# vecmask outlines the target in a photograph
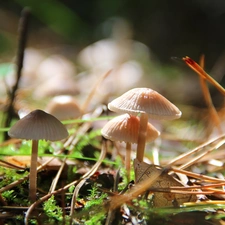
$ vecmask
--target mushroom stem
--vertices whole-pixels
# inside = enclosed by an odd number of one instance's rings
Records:
[[[32,145],[31,162],[30,168],[29,183],[29,196],[31,203],[35,202],[36,201],[36,197],[37,181],[37,165],[38,147],[38,140],[32,140]]]
[[[130,180],[130,172],[131,164],[130,166],[131,160],[131,143],[127,142],[126,145],[126,152],[125,161],[125,165],[127,172],[127,177],[129,183]]]
[[[147,113],[141,113],[140,119],[139,132],[138,137],[137,150],[137,154],[136,158],[137,158],[139,162],[143,162],[145,147],[146,139],[147,127],[148,121],[148,117]]]

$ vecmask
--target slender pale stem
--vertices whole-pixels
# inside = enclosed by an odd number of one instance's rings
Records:
[[[36,197],[37,181],[37,166],[38,148],[38,140],[32,140],[32,145],[31,162],[30,170],[29,181],[29,196],[31,203],[35,202],[36,201]]]
[[[131,143],[128,143],[127,141],[126,146],[126,150],[125,161],[125,165],[127,172],[128,183],[130,180],[130,172],[131,164],[130,166],[131,162]]]
[[[137,150],[137,154],[136,158],[140,161],[138,162],[143,162],[145,148],[146,138],[147,129],[148,119],[148,115],[145,113],[141,113],[140,120],[139,132],[138,137]]]

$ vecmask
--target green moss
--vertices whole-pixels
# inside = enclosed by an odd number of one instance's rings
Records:
[[[106,214],[104,208],[103,210],[103,206],[104,200],[106,200],[108,196],[106,193],[103,193],[99,192],[98,187],[95,183],[90,191],[90,195],[87,197],[87,201],[83,210],[83,221],[88,225],[98,225],[102,224],[103,220],[106,218]]]
[[[18,170],[8,168],[0,166],[0,174],[2,174],[2,180],[0,182],[0,188],[1,188],[7,185],[24,177],[28,175],[28,172],[27,171],[23,171],[19,172]]]
[[[57,205],[56,206],[56,202],[53,194],[48,200],[44,202],[43,207],[43,209],[46,215],[48,216],[50,220],[62,221],[63,219],[63,215],[62,208]]]
[[[85,224],[88,225],[101,225],[103,220],[105,219],[105,214],[101,212],[100,213],[94,214],[91,218],[91,219],[86,221]]]
[[[80,139],[75,148],[75,151],[81,151],[85,146],[90,145],[95,146],[99,146],[99,141],[97,137],[101,136],[100,135],[100,130],[94,130],[90,132],[83,135],[78,136],[79,138]]]
[[[92,187],[91,191],[90,189],[90,194],[87,198],[88,200],[86,204],[85,203],[85,207],[86,209],[92,207],[94,205],[100,205],[102,204],[104,199],[107,198],[108,195],[105,193],[103,193],[99,192],[98,187],[97,183],[96,185],[95,183]]]

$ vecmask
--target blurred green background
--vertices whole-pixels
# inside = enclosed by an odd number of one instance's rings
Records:
[[[75,0],[63,0],[59,1],[55,0],[11,0],[5,1],[1,0],[1,18],[0,22],[1,40],[1,52],[5,52],[12,49],[11,43],[15,40],[18,18],[23,7],[27,6],[31,7],[33,13],[33,17],[30,23],[30,27],[36,39],[30,40],[39,44],[50,41],[46,36],[44,41],[41,33],[49,29],[49,39],[55,35],[55,42],[62,42],[76,45],[81,44],[86,45],[107,36],[107,30],[104,30],[104,23],[110,18],[119,16],[128,20],[133,28],[134,38],[148,45],[157,57],[164,62],[168,62],[171,56],[178,56],[189,55],[196,59],[202,53],[206,54],[206,64],[211,68],[218,58],[223,53],[225,45],[225,31],[224,27],[225,21],[225,1],[221,0],[191,0],[187,1],[173,0],[153,0],[149,1],[125,0]]]
[[[183,71],[187,76],[191,71],[179,60],[171,60],[171,56],[180,58],[187,55],[198,61],[201,54],[205,54],[206,58],[205,63],[205,68],[216,79],[223,84],[223,77],[225,70],[224,62],[225,56],[224,52],[225,46],[225,0],[191,0],[187,1],[173,0],[107,0],[18,0],[9,0],[5,1],[1,0],[0,7],[0,62],[2,63],[11,61],[15,55],[17,44],[17,27],[21,11],[25,7],[30,7],[32,11],[32,16],[29,22],[29,32],[28,47],[40,49],[56,49],[62,54],[67,56],[72,59],[75,59],[77,53],[90,44],[111,36],[113,24],[117,18],[123,18],[129,23],[132,29],[132,38],[148,46],[152,58],[166,70],[161,73],[166,77],[168,68],[174,68]],[[196,100],[196,104],[201,104],[199,100]]]

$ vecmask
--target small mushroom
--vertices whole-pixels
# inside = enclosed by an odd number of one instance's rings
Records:
[[[129,180],[130,172],[131,150],[131,143],[137,143],[138,141],[138,132],[140,123],[140,119],[138,117],[130,115],[131,114],[124,114],[114,118],[107,123],[105,125],[102,129],[101,132],[104,137],[112,141],[123,141],[127,144],[126,145],[125,166],[127,171],[128,177]],[[149,123],[147,125],[147,129],[146,142],[150,142],[156,139],[160,134],[160,133],[154,126]]]
[[[79,106],[74,97],[67,95],[61,95],[53,98],[51,100],[48,104],[45,110],[47,112],[56,117],[57,119],[62,120],[74,119],[80,117],[82,114],[81,110]]]
[[[29,180],[29,196],[32,203],[36,200],[37,176],[37,167],[38,145],[38,141],[43,139],[44,140],[57,141],[65,138],[68,136],[68,132],[61,122],[53,116],[41,110],[34,110],[24,117],[15,123],[11,128],[8,133],[10,137],[24,139],[28,140],[32,140],[32,145],[31,162]]]
[[[137,158],[141,163],[143,160],[144,153],[146,138],[146,134],[148,119],[148,117],[156,119],[166,119],[171,120],[175,119],[180,118],[181,114],[182,114],[180,110],[173,104],[164,97],[157,92],[149,88],[134,88],[125,93],[108,104],[108,108],[112,111],[119,113],[127,113],[131,114],[136,115],[140,114],[140,121],[138,141],[137,152]]]

